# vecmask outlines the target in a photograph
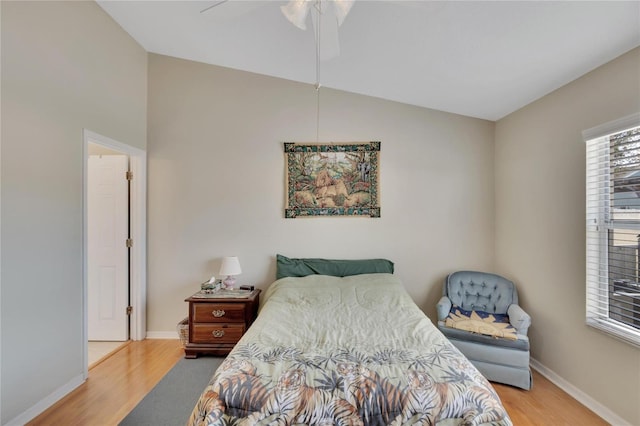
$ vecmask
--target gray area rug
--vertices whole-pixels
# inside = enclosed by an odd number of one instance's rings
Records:
[[[161,426],[184,426],[188,419],[201,393],[224,358],[203,356],[195,359],[181,359],[125,418],[119,425],[124,426],[144,426],[148,425]]]

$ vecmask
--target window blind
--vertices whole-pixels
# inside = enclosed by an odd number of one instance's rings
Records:
[[[586,140],[586,291],[586,323],[605,331],[632,344],[640,346],[640,125],[640,120],[633,126],[609,134],[591,138]],[[623,124],[629,124],[627,119]]]

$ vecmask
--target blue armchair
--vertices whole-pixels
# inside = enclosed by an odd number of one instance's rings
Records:
[[[458,271],[446,277],[443,288],[443,295],[437,306],[438,326],[441,331],[476,367],[488,380],[511,385],[528,390],[532,385],[532,378],[529,363],[530,358],[528,329],[531,324],[531,318],[518,304],[518,295],[514,283],[496,274],[472,271]]]

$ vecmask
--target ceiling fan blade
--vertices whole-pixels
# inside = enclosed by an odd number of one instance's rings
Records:
[[[349,13],[353,5],[355,0],[335,0],[331,3],[333,3],[336,19],[337,17],[338,26],[341,26],[348,13]]]
[[[306,0],[293,0],[282,6],[280,8],[284,16],[292,23],[297,27],[303,30],[306,30],[306,24],[305,22],[311,6],[311,2]]]
[[[229,1],[230,0],[220,0],[202,10],[199,12],[201,13],[205,12],[211,9]]]

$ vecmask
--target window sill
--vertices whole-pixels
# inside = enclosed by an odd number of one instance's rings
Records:
[[[633,346],[640,349],[640,330],[630,326],[625,325],[617,321],[606,318],[587,318],[586,323],[587,325],[607,334],[608,335]]]

